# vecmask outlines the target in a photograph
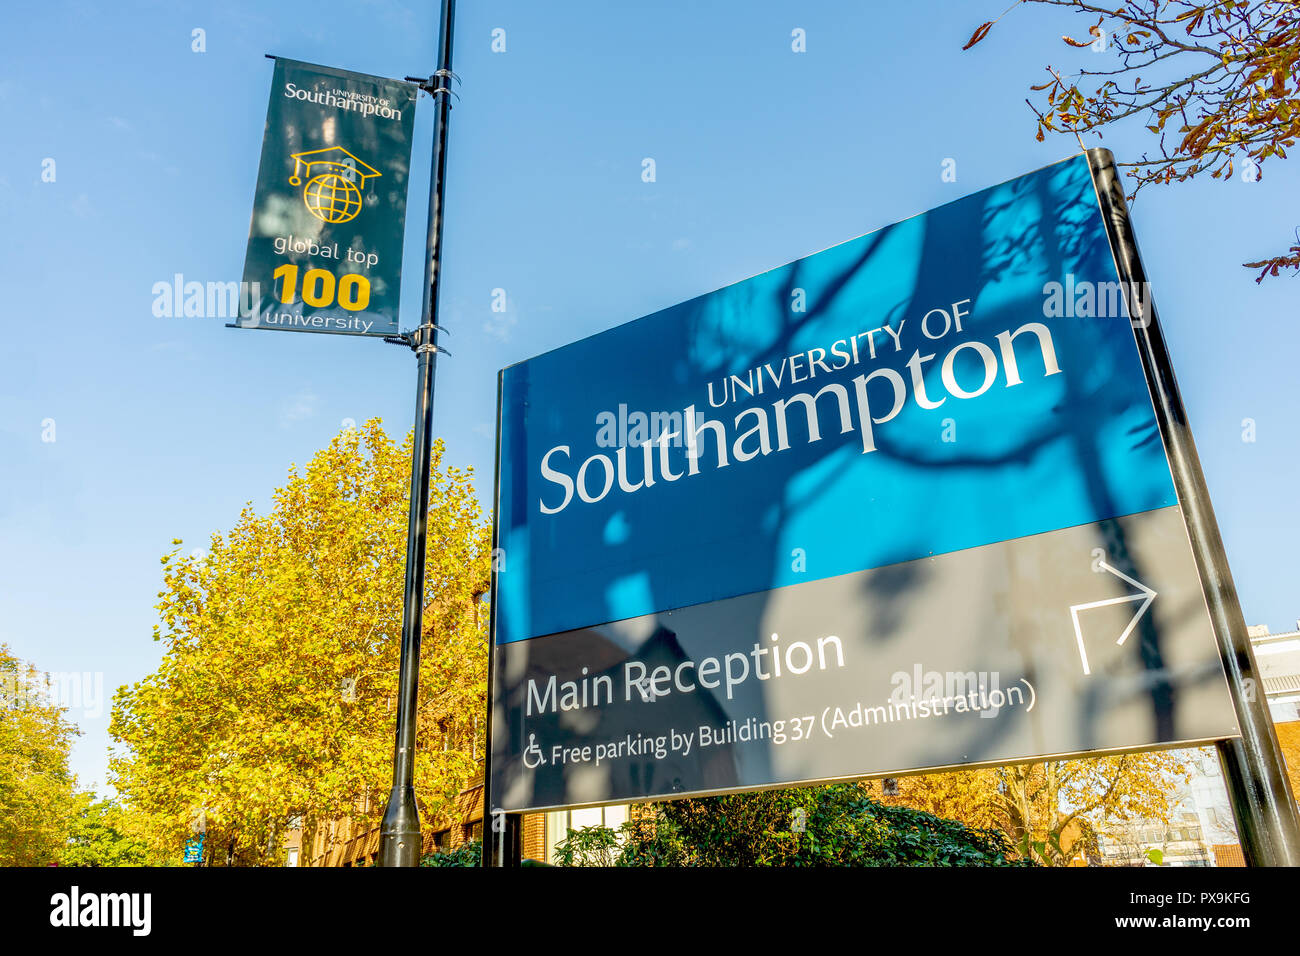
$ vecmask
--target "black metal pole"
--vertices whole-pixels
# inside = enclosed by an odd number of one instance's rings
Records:
[[[497,661],[495,646],[498,605],[497,600],[499,575],[506,570],[500,536],[501,426],[503,375],[498,373],[496,424],[497,443],[495,457],[493,504],[493,522],[487,698],[488,708],[486,728],[487,738],[484,765],[484,837],[482,845],[482,865],[486,867],[517,867],[521,865],[522,847],[522,815],[505,813],[496,806],[499,796],[492,788],[492,747],[494,722],[500,715],[495,713],[493,688],[495,684]]]
[[[397,714],[392,786],[381,827],[380,866],[418,866],[421,853],[421,833],[413,780],[416,737],[419,666],[423,612],[434,389],[437,351],[437,319],[448,125],[450,106],[454,0],[442,0],[437,73],[420,85],[433,96],[436,111],[431,173],[422,324],[402,339],[417,355],[417,397],[412,462]]]
[[[1276,735],[1262,689],[1239,600],[1167,348],[1149,292],[1113,154],[1107,149],[1086,150],[1120,280],[1125,286],[1140,356],[1152,391],[1157,418],[1164,435],[1173,478],[1218,643],[1241,734],[1218,744],[1244,857],[1250,866],[1300,866],[1300,824]]]

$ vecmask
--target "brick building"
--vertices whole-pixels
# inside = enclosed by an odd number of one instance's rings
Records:
[[[379,854],[380,830],[378,826],[361,827],[345,817],[319,827],[308,845],[299,850],[301,835],[293,830],[286,844],[286,853],[293,865],[345,867],[373,865]],[[525,859],[548,863],[553,862],[555,845],[566,837],[568,829],[600,824],[615,829],[628,820],[629,806],[616,806],[523,815],[522,854]],[[480,774],[458,795],[453,812],[443,818],[430,820],[422,815],[422,855],[457,849],[466,843],[481,839],[484,832],[482,778]]]

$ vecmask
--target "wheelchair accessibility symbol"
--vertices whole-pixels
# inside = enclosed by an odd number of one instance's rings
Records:
[[[526,768],[531,769],[535,769],[545,763],[545,758],[541,749],[535,742],[536,734],[529,734],[529,744],[525,749],[523,755],[523,762]]]

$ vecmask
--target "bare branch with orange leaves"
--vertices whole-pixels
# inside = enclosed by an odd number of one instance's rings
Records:
[[[1096,20],[1087,30],[1091,40],[1061,37],[1067,47],[1112,54],[1093,67],[1085,66],[1068,76],[1048,65],[1049,80],[1030,88],[1041,96],[1038,105],[1029,102],[1037,121],[1036,139],[1042,141],[1047,133],[1103,136],[1103,129],[1140,115],[1157,144],[1135,161],[1122,164],[1133,183],[1130,200],[1146,185],[1185,181],[1207,173],[1214,179],[1229,180],[1238,169],[1252,181],[1262,178],[1265,162],[1284,158],[1300,134],[1300,4],[1292,0],[1126,0],[1114,8],[1080,0],[1017,0],[1003,15],[1025,2],[1073,10]],[[1300,249],[1294,246],[1284,254],[1244,265],[1262,270],[1257,281],[1287,269],[1300,270]],[[982,23],[962,49],[969,49],[987,38],[997,20]]]

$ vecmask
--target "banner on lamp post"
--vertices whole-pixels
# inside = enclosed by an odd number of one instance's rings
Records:
[[[405,82],[276,58],[243,275],[244,290],[235,327],[338,334],[387,335],[397,334],[403,238],[417,87]]]

